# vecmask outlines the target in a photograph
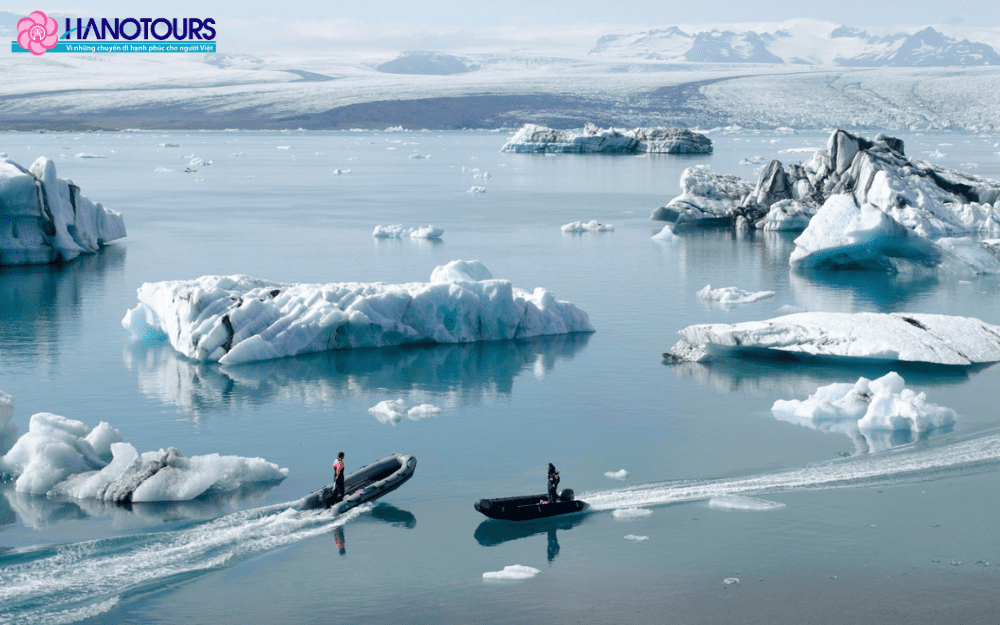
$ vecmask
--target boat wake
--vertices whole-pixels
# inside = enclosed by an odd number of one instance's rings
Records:
[[[741,477],[699,480],[672,481],[639,485],[627,488],[581,494],[580,498],[588,502],[593,510],[604,510],[641,507],[704,500],[727,495],[754,495],[904,483],[935,480],[942,477],[1000,469],[1000,433],[933,447],[915,446],[783,472]]]
[[[11,551],[3,554],[0,570],[0,624],[37,625],[56,625],[76,622],[108,611],[125,598],[169,581],[182,579],[227,566],[280,547],[323,534],[352,520],[373,507],[367,504],[335,517],[322,510],[300,511],[290,509],[288,503],[232,513],[209,522],[179,530],[108,538],[77,543]]]

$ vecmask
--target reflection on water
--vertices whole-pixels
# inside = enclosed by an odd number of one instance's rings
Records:
[[[665,367],[680,377],[690,377],[723,393],[748,393],[796,397],[814,393],[817,387],[836,382],[854,382],[861,376],[874,380],[892,371],[905,373],[905,378],[912,383],[928,386],[938,386],[959,384],[967,381],[971,375],[989,366],[958,367],[915,363],[877,361],[851,358],[824,358],[808,359],[787,357],[783,355],[763,354],[734,351],[728,357],[716,359],[707,363],[672,363],[664,360]]]
[[[24,525],[37,529],[71,520],[108,516],[115,518],[134,517],[145,522],[162,523],[184,520],[208,520],[239,510],[245,503],[262,499],[275,484],[258,484],[247,486],[236,492],[223,495],[209,495],[186,501],[164,502],[136,502],[128,504],[117,504],[95,499],[54,499],[46,496],[15,491],[13,483],[0,486],[0,525],[6,521],[5,509],[9,509],[19,517]]]
[[[372,520],[385,523],[393,527],[412,529],[416,526],[416,517],[410,512],[385,503],[380,503],[372,509],[368,517]],[[333,528],[333,536],[340,555],[346,555],[346,538],[342,524]],[[367,517],[361,517],[362,520]]]
[[[227,405],[257,405],[280,399],[290,398],[309,404],[320,404],[356,394],[365,395],[374,391],[433,392],[448,394],[456,404],[476,404],[485,397],[511,394],[515,376],[527,370],[540,377],[552,370],[558,360],[574,358],[588,343],[590,332],[517,340],[470,343],[453,345],[425,345],[368,349],[337,350],[233,366],[196,362],[179,355],[167,345],[127,347],[123,357],[128,368],[137,372],[141,393],[168,404],[176,405],[189,414],[199,416]]]
[[[855,454],[873,453],[916,442],[927,443],[932,435],[950,433],[955,427],[951,424],[917,432],[910,429],[876,430],[858,427],[856,420],[813,422],[797,418],[779,411],[774,411],[773,415],[778,420],[827,433],[839,433],[847,436],[853,443],[855,450]]]
[[[126,248],[121,245],[109,245],[96,254],[83,256],[67,264],[19,267],[0,267],[0,366],[15,366],[23,363],[54,362],[58,357],[62,325],[68,320],[78,320],[85,298],[101,297],[108,273],[121,271],[125,264]]]
[[[790,285],[798,305],[809,310],[833,312],[854,312],[860,310],[879,312],[893,312],[904,311],[929,292],[941,287],[937,272],[913,274],[889,274],[871,271],[790,270]]]
[[[569,530],[579,525],[589,516],[586,512],[570,515],[562,518],[528,522],[505,522],[490,519],[482,522],[475,531],[474,536],[480,545],[486,547],[499,545],[509,541],[521,539],[544,533],[547,537],[547,559],[551,562],[558,554],[560,550],[557,534],[558,530]]]

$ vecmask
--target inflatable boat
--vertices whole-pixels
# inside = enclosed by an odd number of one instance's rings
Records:
[[[413,455],[395,454],[353,471],[345,476],[345,495],[342,501],[336,503],[334,495],[335,484],[329,484],[298,501],[293,507],[299,510],[331,508],[335,514],[339,514],[366,502],[380,498],[396,489],[413,476],[417,460]]]
[[[479,499],[474,505],[475,509],[491,519],[510,521],[527,521],[540,519],[579,512],[589,506],[586,502],[575,500],[572,489],[566,489],[557,497],[556,501],[549,502],[547,494],[534,495],[492,499]]]

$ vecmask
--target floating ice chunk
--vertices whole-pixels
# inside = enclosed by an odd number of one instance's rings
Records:
[[[75,158],[92,159],[103,158],[107,158],[107,156],[98,154],[88,153],[78,153],[74,155]]]
[[[892,438],[878,435],[879,432],[925,432],[940,428],[947,429],[955,423],[956,415],[954,410],[927,402],[925,392],[916,393],[905,387],[905,380],[897,373],[891,372],[873,381],[863,377],[854,383],[837,383],[820,387],[805,400],[777,400],[771,411],[777,419],[823,431],[844,433],[856,441],[860,451],[876,451],[892,446]]]
[[[154,170],[155,173],[170,173],[176,171],[174,170],[169,168],[161,167],[156,167]]]
[[[413,159],[430,159],[431,155],[412,154],[408,156],[408,158]]]
[[[209,166],[213,164],[213,161],[209,160],[205,160],[199,157],[193,157],[188,164],[189,167],[205,166]]]
[[[373,233],[373,238],[400,238],[410,231],[399,224],[384,226],[380,224],[375,229]]]
[[[755,498],[739,495],[722,495],[711,498],[708,505],[713,509],[748,511],[766,511],[784,507],[785,504],[777,502]]]
[[[723,580],[723,584],[727,586],[730,585],[739,585],[740,581],[740,579],[735,577],[729,577],[731,578],[726,578]]]
[[[19,492],[60,495],[83,499],[96,499],[121,503],[145,501],[173,501],[194,499],[208,492],[229,492],[237,490],[245,483],[279,481],[287,477],[288,471],[261,459],[213,454],[186,458],[173,448],[139,455],[130,444],[123,442],[119,432],[104,421],[92,430],[81,422],[49,413],[37,413],[31,417],[28,431],[0,459],[0,472],[16,478],[15,489]]]
[[[349,169],[334,169],[332,173],[336,175],[348,174],[352,171]]]
[[[181,144],[175,143],[160,143],[155,147],[162,148],[174,148],[181,147]]]
[[[472,186],[465,192],[470,193],[484,193],[486,192],[486,188],[481,186]]]
[[[81,254],[96,252],[107,243],[126,236],[124,222],[120,214],[82,196],[78,187],[70,181],[58,178],[54,162],[45,157],[39,157],[28,170],[10,160],[0,159],[0,265],[41,264],[72,260]]]
[[[286,145],[284,146],[275,146],[280,150],[289,150],[294,149],[293,146]]]
[[[739,289],[736,287],[726,287],[714,289],[709,285],[707,285],[697,292],[697,297],[706,302],[725,308],[731,307],[736,305],[755,302],[761,299],[769,298],[775,296],[775,291],[770,291],[750,292]]]
[[[435,269],[430,283],[387,284],[383,283],[282,284],[241,276],[206,276],[195,280],[146,283],[138,289],[139,306],[127,312],[121,323],[139,341],[166,337],[175,349],[194,360],[238,363],[334,349],[429,343],[458,343],[594,331],[586,314],[571,303],[556,300],[553,294],[539,287],[530,293],[513,287],[509,281],[486,278],[490,274],[479,261],[456,261]]]
[[[411,238],[422,239],[440,239],[444,232],[443,228],[436,227],[432,225],[428,225],[411,229],[409,234]]]
[[[649,540],[649,536],[641,536],[629,534],[624,536],[624,539],[631,542],[643,542]]]
[[[814,358],[843,357],[883,361],[921,362],[960,366],[1000,361],[1000,328],[974,318],[920,313],[849,313],[803,312],[761,321],[754,321],[735,324],[706,324],[689,326],[679,331],[683,338],[664,357],[670,360],[683,361],[705,360],[705,355],[727,356],[757,352]]]
[[[587,123],[582,131],[562,131],[529,123],[518,130],[502,148],[501,152],[532,153],[639,153],[706,154],[712,152],[712,142],[704,135],[680,128],[657,127],[651,128],[637,128],[630,130],[602,129],[591,123]]]
[[[687,168],[682,173],[680,183],[682,194],[672,199],[668,204],[653,211],[651,219],[674,223],[678,226],[705,223],[731,223],[735,212],[742,200],[754,190],[753,184],[739,177],[712,172],[708,166],[699,165]]]
[[[390,423],[395,424],[400,422],[407,414],[407,405],[405,401],[397,399],[391,400],[383,400],[367,411],[374,416],[382,423]]]
[[[496,580],[520,580],[529,579],[539,574],[540,570],[532,567],[521,565],[510,565],[504,567],[502,571],[488,572],[483,573],[483,579]]]
[[[424,418],[436,416],[440,414],[442,410],[438,407],[431,404],[425,404],[427,403],[410,408],[407,412],[407,417],[410,419],[415,421]]]
[[[645,517],[652,515],[653,511],[646,508],[620,508],[613,511],[612,515],[615,519],[628,520]]]
[[[628,476],[628,472],[624,468],[614,472],[605,472],[604,476],[610,479],[620,480],[624,480]]]
[[[672,228],[668,225],[666,225],[656,234],[651,237],[653,241],[664,242],[672,242],[679,241],[680,237],[673,232]]]
[[[593,232],[597,233],[614,231],[614,226],[610,224],[604,224],[593,220],[588,222],[577,221],[566,224],[561,227],[561,231],[568,233],[576,233]]]

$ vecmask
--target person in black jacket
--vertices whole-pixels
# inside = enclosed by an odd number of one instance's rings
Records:
[[[559,500],[557,492],[557,488],[560,480],[559,473],[551,462],[548,465],[548,502],[553,503]]]
[[[338,454],[337,459],[333,466],[335,473],[334,503],[338,503],[343,500],[345,492],[344,475],[345,471],[344,458],[344,452],[340,451]]]

